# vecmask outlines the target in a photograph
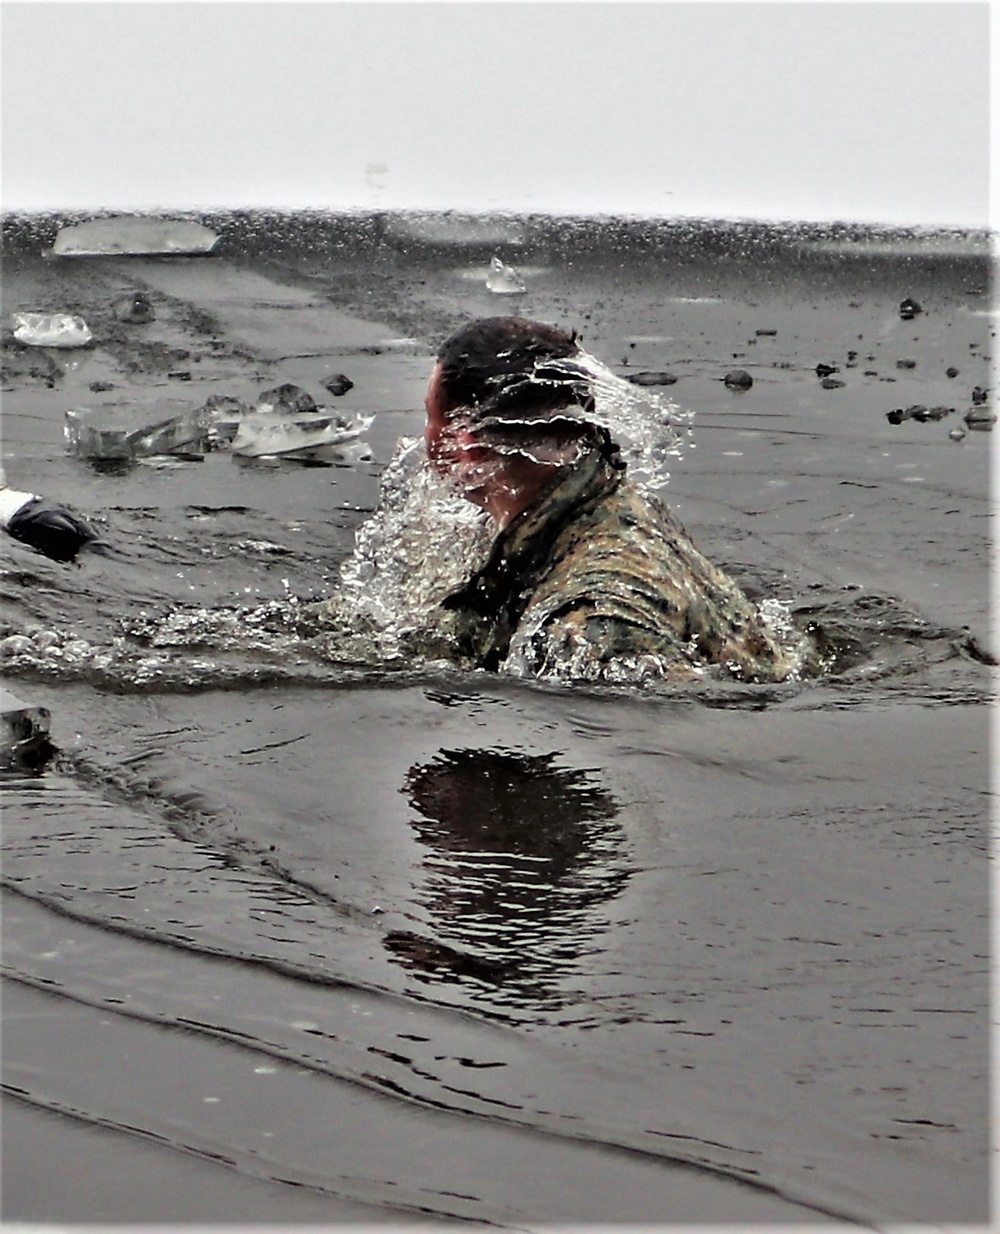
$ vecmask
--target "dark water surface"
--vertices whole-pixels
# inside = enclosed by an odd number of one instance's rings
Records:
[[[228,218],[219,254],[200,259],[42,259],[52,221],[7,221],[3,462],[10,482],[90,511],[122,555],[64,567],[3,541],[3,652],[11,688],[52,711],[56,753],[44,766],[3,772],[3,1217],[31,1221],[375,1222],[461,1219],[521,1228],[547,1223],[986,1222],[989,1196],[989,706],[993,692],[988,489],[991,433],[964,429],[973,386],[988,386],[993,329],[987,257],[968,239],[555,223],[474,244],[385,220]],[[711,683],[692,689],[603,690],[524,684],[490,675],[336,662],[289,634],[288,612],[332,590],[398,436],[420,432],[423,388],[439,336],[469,316],[513,311],[579,328],[588,349],[617,370],[671,369],[670,397],[695,412],[691,440],[664,493],[701,546],[758,597],[775,597],[828,632],[834,671],[822,680],[772,687]],[[291,380],[346,414],[375,412],[372,463],[349,468],[247,467],[223,452],[179,467],[96,470],[63,449],[64,411],[93,401],[92,381],[112,381],[118,398],[242,396]],[[97,342],[87,351],[31,353],[9,345],[9,312],[24,308],[82,311]],[[109,317],[111,299],[137,287],[153,299],[157,321],[126,331]],[[491,296],[483,280],[493,252],[521,269],[525,295]],[[885,413],[912,404],[953,407],[940,421],[889,423]],[[731,392],[720,379],[736,365],[755,376],[751,391]],[[356,384],[336,401],[318,383],[337,371]],[[836,365],[844,387],[822,388],[816,363]],[[924,306],[917,320],[899,318],[904,295]]]

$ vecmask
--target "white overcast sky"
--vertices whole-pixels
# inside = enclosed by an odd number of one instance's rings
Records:
[[[259,2],[2,0],[2,200],[4,209],[287,207],[498,210],[805,219],[984,225],[989,222],[990,5],[984,2],[796,2],[517,0]]]

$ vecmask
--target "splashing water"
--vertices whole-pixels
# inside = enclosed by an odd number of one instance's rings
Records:
[[[643,490],[652,491],[665,485],[669,479],[668,460],[680,458],[690,441],[693,413],[660,394],[635,385],[612,372],[607,366],[585,350],[570,358],[539,361],[530,380],[546,382],[559,381],[584,381],[593,399],[592,407],[561,408],[558,415],[595,423],[607,429],[614,441],[619,445],[630,476]]]
[[[436,640],[436,621],[443,616],[439,606],[446,595],[462,586],[486,560],[496,530],[488,516],[462,497],[454,485],[430,468],[422,439],[401,438],[392,460],[382,475],[379,507],[358,532],[354,552],[342,565],[340,591],[325,606],[325,617],[343,626],[364,629],[376,640],[380,656],[389,660],[432,646]]]
[[[638,387],[613,373],[603,363],[584,351],[579,360],[591,376],[597,419],[619,444],[633,480],[643,488],[652,491],[665,485],[669,479],[668,460],[681,458],[691,442],[694,413],[692,409],[683,409],[675,402],[656,392]]]

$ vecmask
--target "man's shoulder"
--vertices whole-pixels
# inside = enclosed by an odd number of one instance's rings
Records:
[[[547,572],[538,580],[510,646],[511,663],[523,673],[607,680],[635,680],[648,675],[675,680],[701,676],[709,664],[732,663],[741,674],[770,678],[782,675],[780,651],[762,625],[760,615],[736,582],[701,554],[669,507],[657,498],[625,483],[564,531],[551,556]]]

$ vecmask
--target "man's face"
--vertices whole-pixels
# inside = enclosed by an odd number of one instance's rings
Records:
[[[477,433],[473,415],[453,406],[442,389],[441,365],[439,361],[431,372],[425,400],[426,419],[425,440],[429,463],[439,474],[449,477],[466,500],[490,513],[501,526],[527,505],[556,472],[574,464],[589,446],[581,435],[580,426],[572,421],[554,422],[546,416],[544,407],[535,407],[528,416],[538,416],[537,426],[520,442],[517,438],[485,440]]]
[[[436,471],[453,479],[466,499],[482,508],[488,508],[490,492],[497,482],[497,473],[503,464],[489,449],[474,443],[460,417],[451,417],[452,407],[442,392],[441,363],[437,362],[429,380],[425,402],[426,419],[424,435],[429,463]]]
[[[429,459],[434,463],[438,444],[446,424],[441,387],[441,364],[437,361],[429,380],[425,400],[426,421],[425,426],[425,440]]]

